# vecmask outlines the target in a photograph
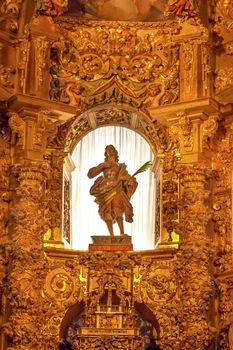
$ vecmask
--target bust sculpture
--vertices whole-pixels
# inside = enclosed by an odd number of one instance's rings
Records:
[[[123,214],[127,222],[133,222],[133,208],[130,202],[130,200],[138,185],[135,177],[128,174],[125,163],[119,163],[118,152],[112,144],[105,147],[105,161],[97,166],[92,168],[88,172],[88,177],[93,178],[102,173],[104,173],[96,179],[89,193],[95,197],[95,201],[99,206],[99,212],[100,216],[105,222],[111,236],[114,236],[113,225],[116,221],[120,230],[120,235],[124,235]]]

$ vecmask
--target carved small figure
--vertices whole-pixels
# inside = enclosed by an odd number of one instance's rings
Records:
[[[81,87],[79,83],[73,82],[69,82],[66,87],[65,90],[67,97],[68,95],[69,101],[69,105],[73,106],[80,110],[80,111],[84,109],[84,103],[83,98],[81,95]]]
[[[168,12],[169,12],[177,16],[181,16],[186,15],[189,17],[191,17],[194,13],[194,6],[195,8],[194,1],[192,0],[170,0],[168,3]]]
[[[10,117],[8,121],[9,125],[9,126],[11,129],[11,145],[14,146],[16,145],[22,147],[24,143],[25,131],[25,123],[21,117],[16,113],[14,112],[10,112],[9,115]]]
[[[146,99],[143,104],[144,108],[151,108],[158,107],[160,103],[161,98],[164,96],[165,92],[165,84],[163,83],[154,83],[153,85],[152,83],[148,89],[148,95],[149,95]]]
[[[120,234],[124,236],[123,214],[125,215],[125,219],[128,223],[133,221],[133,208],[130,202],[131,197],[135,191],[138,185],[135,177],[128,174],[125,163],[118,163],[118,152],[112,144],[105,147],[105,161],[97,166],[92,168],[88,172],[88,177],[93,178],[103,172],[103,176],[99,176],[94,183],[90,190],[91,195],[95,196],[95,201],[99,206],[99,213],[101,217],[106,223],[110,235],[113,236],[113,223],[117,222],[120,230]]]
[[[67,11],[68,1],[69,0],[38,0],[37,5],[37,12],[42,15],[54,16],[58,16],[62,14]]]

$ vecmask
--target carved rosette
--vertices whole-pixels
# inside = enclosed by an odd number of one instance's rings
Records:
[[[135,279],[134,288],[134,299],[141,303],[144,303],[154,314],[159,324],[159,344],[162,349],[171,349],[172,345],[178,347],[179,321],[178,316],[180,312],[180,305],[178,299],[178,287],[177,282],[172,273],[172,268],[173,262],[167,261],[158,261],[148,258],[144,258],[137,271],[135,269],[135,278],[137,275],[139,279]]]
[[[74,263],[70,267],[68,263],[60,264],[60,267],[55,267],[59,265],[54,260],[48,260],[48,265],[49,270],[45,278],[42,295],[43,295],[43,303],[50,303],[50,308],[45,312],[44,317],[44,321],[43,333],[47,340],[54,340],[55,342],[59,342],[60,332],[61,323],[69,307],[82,300],[84,296],[85,283],[80,281],[81,271],[80,266]]]

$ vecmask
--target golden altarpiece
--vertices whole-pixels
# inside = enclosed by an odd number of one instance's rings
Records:
[[[208,350],[212,349],[233,350],[232,190],[233,155],[233,2],[229,0],[108,1],[28,0],[0,0],[0,7],[0,230],[1,350],[114,349]],[[105,125],[117,125],[129,128],[142,135],[149,143],[155,155],[153,167],[158,190],[155,198],[156,214],[154,231],[156,247],[149,251],[135,251],[128,247],[121,248],[119,236],[114,237],[112,246],[86,251],[72,250],[70,244],[71,185],[70,180],[73,165],[70,156],[75,145],[89,132]]]

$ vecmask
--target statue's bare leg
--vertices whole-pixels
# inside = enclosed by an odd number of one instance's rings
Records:
[[[111,236],[114,236],[113,227],[112,221],[111,220],[107,220],[104,222],[106,222],[108,229],[109,232]]]
[[[120,235],[124,235],[124,231],[123,218],[122,217],[118,217],[116,220],[120,230]]]

